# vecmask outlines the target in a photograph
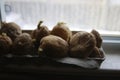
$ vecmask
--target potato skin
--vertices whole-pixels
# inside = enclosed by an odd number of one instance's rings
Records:
[[[43,27],[39,28],[41,29],[36,29],[32,32],[31,36],[34,40],[35,38],[38,43],[44,36],[45,36],[49,35],[49,31],[47,27],[45,26]]]
[[[58,36],[62,38],[68,42],[69,42],[70,39],[72,35],[72,33],[69,29],[67,25],[64,23],[60,22],[55,26],[54,27],[51,32],[52,35],[54,35]]]
[[[8,37],[9,36],[12,40],[13,41],[14,41],[16,37],[20,35],[21,33],[22,35],[22,31],[20,27],[20,26],[13,22],[5,23],[7,22],[3,22],[1,23],[2,25],[0,31],[0,33],[6,33]]]
[[[62,58],[67,56],[68,48],[68,43],[63,39],[57,36],[52,35],[48,35],[50,36],[47,36],[41,39],[39,48],[43,49],[43,52],[46,56],[54,58]]]
[[[94,58],[103,58],[103,54],[101,54],[101,52],[99,48],[97,47],[95,47],[92,52],[89,56],[89,57]]]
[[[11,38],[6,35],[2,35],[4,34],[0,35],[0,55],[4,55],[10,53],[11,48],[12,44],[12,42]]]
[[[35,39],[34,43],[37,50],[40,44],[41,39],[44,37],[49,35],[50,33],[49,28],[48,30],[47,26],[43,25],[40,25],[44,22],[40,21],[37,27],[37,29],[33,30],[31,34],[32,39]]]
[[[70,56],[72,57],[81,58],[85,58],[89,56],[93,50],[96,44],[95,37],[90,33],[83,31],[81,31],[73,35],[70,41]]]
[[[35,54],[33,53],[34,47],[31,36],[27,33],[22,33],[22,34],[18,36],[15,40],[13,44],[12,50],[12,54],[17,55],[22,55],[31,54]]]
[[[102,40],[103,41],[101,36],[99,32],[94,29],[90,32],[95,36],[96,42],[96,47],[100,48],[102,44]]]

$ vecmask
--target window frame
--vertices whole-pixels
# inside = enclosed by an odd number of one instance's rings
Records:
[[[0,0],[0,21],[5,21],[5,17],[4,4],[4,0]]]

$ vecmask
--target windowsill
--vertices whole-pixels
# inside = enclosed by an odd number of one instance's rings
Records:
[[[120,59],[120,55],[118,51],[117,53],[106,53],[106,58],[101,65],[100,69],[104,69],[115,70],[120,70],[120,61],[119,63]]]
[[[103,45],[102,46],[105,52],[106,56],[105,62],[104,60],[103,63],[101,65],[100,69],[111,70],[120,70],[120,62],[119,64],[120,58],[120,53],[119,55],[120,49],[120,36],[116,35],[110,35],[104,34],[103,36],[102,34],[103,41]],[[76,33],[76,31],[73,31],[73,33]]]
[[[114,36],[110,35],[112,36],[102,36],[103,38],[103,42],[102,46],[105,52],[106,56],[105,62],[104,60],[103,63],[101,65],[100,69],[104,69],[107,70],[105,69],[110,70],[118,70],[119,72],[120,68],[120,62],[119,64],[120,58],[120,36]]]
[[[120,38],[118,37],[103,36],[103,44],[102,46],[105,52],[106,56],[105,55],[106,59],[103,62],[100,67],[100,69],[96,70],[80,70],[73,67],[68,68],[66,67],[50,67],[44,66],[40,67],[32,66],[14,66],[8,65],[5,67],[1,67],[0,72],[0,80],[1,78],[4,79],[19,79],[19,78],[23,79],[27,77],[27,79],[31,80],[35,78],[36,79],[35,77],[42,79],[70,79],[68,80],[75,79],[96,79],[100,80],[104,78],[110,79],[110,78],[114,80],[117,76],[117,78],[119,77],[120,79],[119,73],[120,75],[120,62],[119,64],[120,58],[120,53],[119,55],[120,49],[119,50],[120,46],[119,40]],[[27,32],[29,33],[32,31],[28,30],[27,31],[23,31],[23,32]],[[112,42],[112,40],[115,41],[119,41],[117,42]],[[8,66],[9,66],[9,68],[7,67]]]

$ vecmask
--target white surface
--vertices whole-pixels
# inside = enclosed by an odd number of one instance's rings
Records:
[[[106,58],[104,62],[102,63],[100,68],[103,69],[116,69],[114,70],[119,69],[120,71],[120,53],[119,52],[117,53],[110,53],[106,54]]]

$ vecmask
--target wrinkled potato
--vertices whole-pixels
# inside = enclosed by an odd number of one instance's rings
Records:
[[[0,33],[6,33],[8,37],[9,36],[12,40],[13,41],[14,41],[16,37],[20,35],[21,33],[22,35],[22,31],[20,27],[20,26],[13,22],[5,23],[7,22],[1,22],[1,26]]]
[[[83,31],[81,31],[73,35],[70,41],[70,56],[73,57],[82,58],[86,58],[90,55],[94,48],[96,44],[95,37],[94,38],[93,34]]]

